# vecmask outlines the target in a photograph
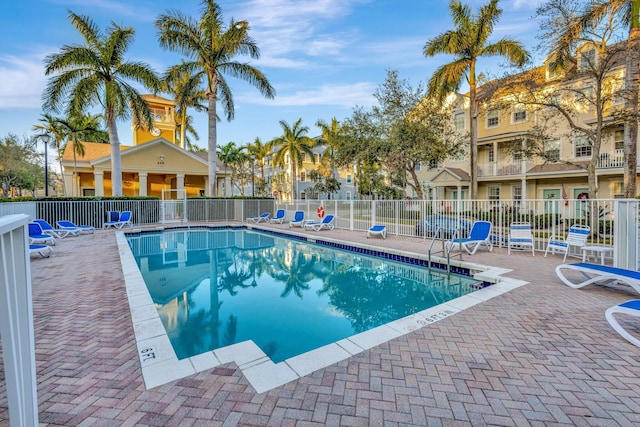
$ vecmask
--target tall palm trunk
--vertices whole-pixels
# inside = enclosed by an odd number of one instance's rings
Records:
[[[636,187],[637,175],[638,114],[639,110],[638,103],[638,92],[640,85],[640,14],[640,0],[633,0],[631,7],[631,17],[629,35],[627,43],[628,54],[626,60],[626,79],[625,86],[628,90],[630,95],[626,99],[626,107],[630,115],[630,117],[625,126],[624,155],[625,159],[624,180],[625,198],[635,198],[637,191]]]
[[[471,181],[470,196],[469,196],[471,200],[477,200],[478,196],[478,191],[477,172],[478,168],[477,161],[478,154],[477,137],[477,122],[478,118],[476,89],[475,66],[475,61],[471,60],[469,75],[470,95],[470,105],[469,109],[470,113],[470,177]]]
[[[217,135],[216,108],[217,101],[215,93],[215,85],[207,95],[208,97],[208,168],[209,190],[209,196],[214,197],[217,195],[216,172]]]
[[[116,119],[111,109],[107,108],[106,116],[107,128],[109,136],[111,160],[111,172],[112,194],[114,196],[122,196],[122,176],[120,150],[120,144],[117,129]]]

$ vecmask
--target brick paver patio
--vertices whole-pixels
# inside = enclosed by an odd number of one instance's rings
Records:
[[[41,426],[128,426],[338,425],[351,426],[386,425],[514,425],[631,425],[640,423],[640,350],[619,337],[604,319],[604,309],[634,296],[623,290],[591,286],[578,290],[566,287],[555,277],[554,268],[562,258],[521,253],[508,256],[503,249],[463,257],[467,260],[515,269],[508,276],[524,279],[531,283],[501,296],[263,394],[256,393],[233,363],[149,390],[144,389],[114,231],[98,231],[93,235],[60,240],[50,259],[33,259],[32,266],[39,409]],[[425,241],[391,236],[387,240],[369,239],[367,243],[425,253]],[[4,370],[0,367],[0,426],[9,426]],[[325,231],[346,240],[365,241],[364,233]]]

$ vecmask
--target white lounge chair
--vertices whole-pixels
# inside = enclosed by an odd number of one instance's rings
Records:
[[[554,251],[564,252],[563,262],[565,261],[571,246],[582,248],[585,244],[590,233],[590,226],[575,224],[570,227],[569,232],[565,240],[557,240],[552,237],[549,240],[544,256],[546,257],[549,250],[551,250],[553,255]]]
[[[55,245],[55,240],[53,236],[49,234],[44,233],[40,224],[36,222],[30,222],[28,225],[28,233],[31,244],[39,244],[43,243],[48,244]]]
[[[112,226],[119,229],[123,228],[125,226],[133,227],[132,218],[132,211],[122,211],[119,215],[117,220],[113,220],[108,221],[103,224],[103,228],[107,228]],[[109,211],[109,215],[113,218],[113,211]]]
[[[93,234],[95,230],[96,229],[92,226],[86,225],[76,225],[70,221],[64,220],[60,220],[62,221],[56,221],[56,225],[61,228],[77,229],[80,233],[84,232],[89,234]]]
[[[313,229],[314,231],[318,231],[326,229],[331,230],[335,227],[334,223],[335,217],[334,215],[328,215],[321,220],[323,221],[309,221],[304,224],[305,228]]]
[[[630,300],[607,309],[605,313],[605,317],[611,326],[623,337],[636,346],[640,347],[640,340],[623,328],[617,320],[614,315],[619,314],[623,314],[634,317],[640,317],[640,300],[636,299],[634,300]]]
[[[49,257],[52,252],[52,250],[49,246],[41,244],[31,244],[29,245],[30,255],[32,255],[37,254],[45,258]]]
[[[41,227],[44,234],[48,234],[54,237],[58,238],[62,238],[66,237],[70,235],[73,236],[77,236],[80,232],[80,230],[76,228],[55,228],[45,220],[41,219],[34,219],[33,222],[38,223]]]
[[[384,225],[374,225],[368,230],[367,237],[368,238],[371,236],[380,236],[384,239],[386,239],[386,226]]]
[[[261,216],[250,217],[246,218],[246,221],[249,222],[259,223],[262,222],[268,222],[269,220],[270,214],[269,212],[265,212],[260,215]]]
[[[455,238],[447,242],[447,247],[450,252],[455,249],[462,251],[462,248],[472,256],[480,246],[485,245],[490,252],[493,248],[490,235],[491,235],[492,224],[488,221],[475,221],[472,227],[468,238]]]
[[[562,282],[573,288],[581,288],[590,284],[605,284],[613,282],[621,282],[631,287],[640,294],[640,272],[621,268],[598,264],[584,263],[574,263],[572,264],[562,264],[556,267],[556,273]],[[579,272],[582,276],[584,280],[577,282],[569,280],[565,274],[570,271]]]
[[[531,247],[532,255],[535,256],[535,251],[531,224],[527,222],[515,222],[510,224],[509,231],[509,235],[507,243],[508,247],[508,254],[511,254],[511,248],[523,250]]]
[[[270,219],[270,223],[277,223],[281,224],[284,222],[285,216],[285,210],[283,209],[279,209],[278,211],[277,209],[276,215]]]
[[[289,226],[292,227],[303,227],[305,222],[304,215],[304,211],[296,211],[294,215],[294,218],[290,221]]]

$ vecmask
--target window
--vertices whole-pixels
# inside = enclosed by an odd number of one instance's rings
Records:
[[[560,139],[551,139],[544,142],[544,150],[548,161],[556,162],[560,160]]]
[[[495,161],[495,155],[494,151],[492,147],[491,147],[487,150],[487,154],[488,162],[491,163]]]
[[[584,51],[583,51],[580,56],[580,63],[579,67],[582,71],[583,70],[589,69],[595,67],[595,49],[589,49]]]
[[[352,176],[351,174],[347,174],[346,178],[346,182],[349,183],[353,182],[352,181]]]
[[[316,153],[315,156],[315,162],[318,163],[320,162],[320,154]]]
[[[614,198],[624,198],[624,186],[622,181],[614,181],[616,182],[612,182],[612,183]]]
[[[421,170],[421,163],[419,162],[418,161],[415,165],[415,169],[414,167],[415,172],[420,172]]]
[[[346,200],[351,200],[352,198],[352,196],[351,191],[347,191],[346,194]]]
[[[306,194],[305,192],[301,192],[300,194],[300,198],[301,200],[305,200],[306,198]]]
[[[512,189],[512,193],[513,199],[518,201],[522,200],[522,187],[520,186],[513,186]]]
[[[575,158],[582,157],[591,157],[592,149],[591,145],[586,138],[582,137],[578,137],[574,139],[575,143]]]
[[[492,109],[494,110],[490,110],[487,112],[486,121],[486,127],[488,128],[495,127],[499,125],[499,113],[497,109]]]
[[[621,129],[616,129],[614,132],[614,147],[616,150],[620,150],[624,149],[624,128],[619,128]]]
[[[499,201],[500,199],[500,187],[494,186],[489,186],[488,189],[488,199],[491,201]]]
[[[562,71],[560,67],[559,66],[555,66],[555,62],[549,62],[547,66],[547,78],[550,80],[558,78],[562,76]]]
[[[463,112],[459,112],[454,114],[454,121],[455,129],[459,131],[464,129],[466,128],[465,117],[465,113]]]
[[[521,108],[518,108],[513,111],[512,120],[513,123],[517,123],[526,122],[527,120],[527,111]]]
[[[305,171],[301,171],[300,174],[300,181],[303,182],[306,180],[306,173]]]

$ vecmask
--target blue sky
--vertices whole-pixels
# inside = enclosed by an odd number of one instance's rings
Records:
[[[218,124],[218,144],[225,144],[231,140],[242,146],[260,137],[264,142],[281,135],[280,119],[292,124],[300,117],[309,130],[309,137],[320,134],[314,123],[319,119],[329,122],[333,116],[340,120],[350,116],[355,106],[369,107],[374,103],[373,92],[384,80],[387,69],[398,70],[400,79],[407,79],[414,86],[427,82],[434,70],[452,59],[444,55],[427,59],[421,54],[425,41],[452,27],[447,0],[220,0],[226,23],[231,19],[250,21],[252,35],[261,50],[261,58],[250,62],[263,71],[278,92],[274,100],[264,99],[255,88],[239,80],[229,79],[234,94],[236,118],[231,122],[223,121]],[[46,55],[58,52],[63,45],[81,43],[82,39],[68,21],[68,11],[91,16],[103,31],[113,21],[119,25],[135,27],[136,37],[127,57],[146,62],[159,72],[180,61],[180,55],[162,50],[157,43],[157,35],[153,23],[159,14],[177,8],[183,13],[197,17],[200,6],[199,0],[138,0],[134,2],[122,0],[22,0],[2,3],[0,20],[3,36],[0,40],[0,137],[13,133],[21,137],[34,135],[31,129],[41,116],[41,94],[46,85],[42,62]],[[502,16],[494,30],[493,41],[505,36],[519,40],[534,54],[538,24],[534,17],[538,0],[501,0]],[[498,77],[503,71],[500,59],[488,58],[479,62],[479,70]],[[192,112],[200,139],[196,144],[206,148],[206,114]],[[119,127],[120,142],[125,145],[132,145],[130,122],[120,122]],[[475,10],[489,0],[465,0]]]

